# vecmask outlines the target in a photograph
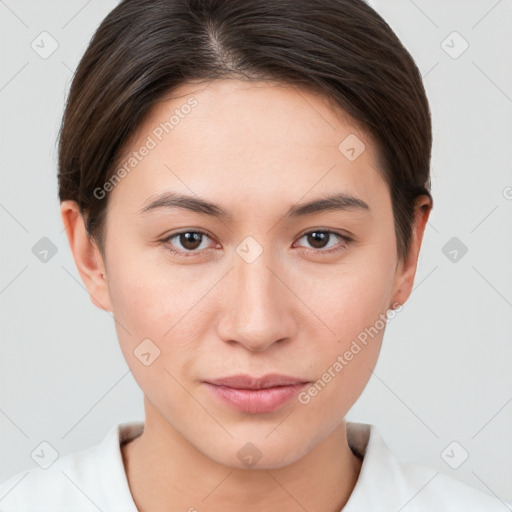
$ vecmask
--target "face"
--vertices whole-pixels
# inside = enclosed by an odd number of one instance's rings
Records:
[[[275,468],[296,461],[334,432],[368,381],[380,350],[386,315],[401,285],[390,192],[378,170],[376,151],[371,139],[338,113],[319,95],[284,85],[230,81],[183,85],[171,98],[157,105],[125,148],[125,171],[110,192],[106,225],[105,264],[108,285],[106,302],[113,312],[122,352],[150,407],[149,412],[209,458],[234,467],[244,467],[238,451],[249,441],[263,454],[260,467]],[[267,391],[235,390],[216,379],[240,375],[257,378],[273,374],[292,378],[288,386],[274,387],[286,381],[266,381]],[[300,208],[331,196],[339,196],[331,202]],[[235,389],[249,385],[251,381],[230,382]]]

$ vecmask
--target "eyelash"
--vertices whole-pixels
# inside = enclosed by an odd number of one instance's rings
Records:
[[[326,230],[318,229],[311,230],[304,233],[299,236],[298,240],[309,234],[316,233],[324,233],[334,235],[340,239],[344,243],[340,246],[336,246],[336,248],[327,250],[306,248],[303,248],[307,254],[330,254],[338,252],[346,248],[353,240],[352,238],[332,230],[324,229]],[[185,233],[196,233],[211,238],[209,234],[199,229],[192,230],[186,230],[174,233],[160,241],[165,244],[168,251],[181,257],[192,257],[200,253],[200,251],[185,251],[174,249],[169,246],[169,240]],[[204,250],[212,250],[210,248]]]

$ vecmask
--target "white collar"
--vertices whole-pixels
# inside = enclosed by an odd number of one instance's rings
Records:
[[[0,485],[0,509],[4,512],[16,512],[32,510],[43,512],[79,512],[103,510],[110,512],[137,512],[130,490],[123,462],[121,445],[143,433],[144,421],[131,421],[113,426],[100,443],[84,450],[63,456],[47,469],[37,467],[25,472],[19,473]],[[485,494],[445,474],[414,463],[399,461],[391,452],[375,427],[367,424],[347,422],[347,441],[353,452],[363,458],[360,474],[352,493],[342,512],[461,512],[504,512],[512,507],[499,498]]]

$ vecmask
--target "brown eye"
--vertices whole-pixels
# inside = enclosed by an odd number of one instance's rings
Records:
[[[186,250],[194,250],[199,247],[202,240],[202,234],[195,232],[185,232],[177,235],[179,241]]]
[[[352,240],[352,239],[347,236],[328,230],[315,230],[303,234],[300,239],[306,239],[307,244],[311,247],[304,247],[305,252],[320,254],[324,253],[327,254],[339,251],[345,249]]]
[[[168,247],[170,251],[179,255],[188,256],[193,256],[201,252],[201,250],[209,248],[207,247],[209,246],[203,243],[205,240],[210,238],[205,232],[188,230],[173,234],[163,240]]]
[[[319,249],[325,247],[330,238],[330,233],[323,231],[313,231],[304,236],[306,236],[308,241],[312,246],[314,248]]]

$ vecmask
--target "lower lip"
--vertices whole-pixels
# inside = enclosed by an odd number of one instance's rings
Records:
[[[275,411],[279,409],[298,395],[302,389],[308,385],[308,383],[282,386],[256,390],[240,389],[214,385],[209,383],[205,383],[208,388],[222,401],[232,408],[245,413],[266,413]]]

